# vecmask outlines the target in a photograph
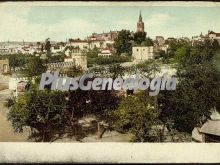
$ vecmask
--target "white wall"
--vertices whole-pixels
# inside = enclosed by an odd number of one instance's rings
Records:
[[[132,56],[133,56],[135,60],[144,60],[153,59],[154,56],[153,51],[153,46],[150,46],[146,47],[132,47]]]
[[[9,78],[9,89],[12,90],[16,90],[17,84],[18,82],[22,81],[26,82],[29,80],[26,78]]]

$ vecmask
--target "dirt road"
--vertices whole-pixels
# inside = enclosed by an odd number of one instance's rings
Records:
[[[7,114],[8,110],[5,106],[4,108],[4,100],[10,95],[10,91],[8,89],[4,90],[1,90],[0,93],[0,142],[24,142],[28,140],[26,140],[28,135],[24,133],[16,133],[14,132],[11,124],[7,119]]]

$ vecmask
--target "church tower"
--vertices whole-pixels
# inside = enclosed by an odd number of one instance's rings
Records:
[[[139,20],[137,23],[137,32],[144,32],[144,21],[143,23],[141,13],[140,11]]]

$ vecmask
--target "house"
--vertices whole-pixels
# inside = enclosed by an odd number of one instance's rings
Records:
[[[27,82],[23,81],[19,81],[17,84],[16,91],[16,97],[21,94],[23,94],[26,90],[26,88]]]
[[[8,59],[3,59],[5,60],[0,60],[0,74],[10,73],[8,72],[10,72],[9,61]]]
[[[156,36],[156,39],[154,44],[155,50],[155,51],[162,50],[163,50],[166,54],[169,47],[169,44],[165,42],[165,40],[163,36]]]
[[[82,40],[79,38],[75,39],[70,39],[70,46],[77,47],[82,50],[85,49],[89,49],[90,47],[88,40]]]
[[[217,33],[212,31],[208,31],[208,35],[209,39],[213,39],[214,41],[214,39],[218,41],[220,45],[220,33]]]
[[[100,53],[99,52],[98,56],[107,57],[108,57],[112,56],[112,52],[109,48],[106,48],[102,49]]]
[[[90,47],[89,45],[90,49],[96,48],[103,49],[101,48],[106,47],[106,41],[103,39],[94,39],[89,41]]]
[[[138,47],[132,47],[132,57],[133,57],[135,61],[140,61],[144,60],[153,59],[154,57],[154,51],[153,46],[140,46]]]
[[[164,45],[165,41],[163,36],[156,36],[156,41],[157,45],[161,46]]]
[[[107,41],[113,41],[118,37],[119,31],[112,31],[108,32],[105,33],[104,32],[102,33],[101,33],[97,34],[99,33],[94,33],[86,39],[90,40],[95,40],[93,39],[97,40],[101,40],[99,39]]]
[[[14,75],[16,74],[12,75],[13,76],[9,78],[9,90],[11,90],[12,91],[14,96],[17,97],[19,95],[24,93],[26,89],[26,85],[27,85],[29,80],[28,79],[27,77],[23,77],[20,75]]]
[[[210,116],[211,119],[207,121],[203,124],[201,128],[195,127],[193,131],[192,132],[192,137],[194,141],[201,142],[220,142],[220,115],[215,109]]]
[[[55,44],[51,46],[51,52],[54,53],[62,52],[63,51],[65,47],[61,45],[55,45]]]

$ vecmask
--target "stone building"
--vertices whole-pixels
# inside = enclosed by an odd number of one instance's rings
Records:
[[[10,73],[8,72],[10,72],[9,61],[8,59],[3,59],[5,60],[0,60],[0,74]]]
[[[87,38],[87,39],[91,41],[96,40],[101,40],[110,41],[114,41],[118,36],[119,31],[112,31],[108,32],[105,32],[97,34],[99,33],[93,33],[92,35]]]
[[[84,70],[88,69],[87,68],[87,56],[82,53],[82,50],[78,49],[74,49],[68,53],[64,59],[64,63],[69,63],[67,64],[71,63],[71,65],[74,65],[79,66]]]
[[[133,57],[135,61],[140,61],[152,59],[154,58],[154,51],[153,46],[143,46],[138,47],[132,47],[132,57]]]

